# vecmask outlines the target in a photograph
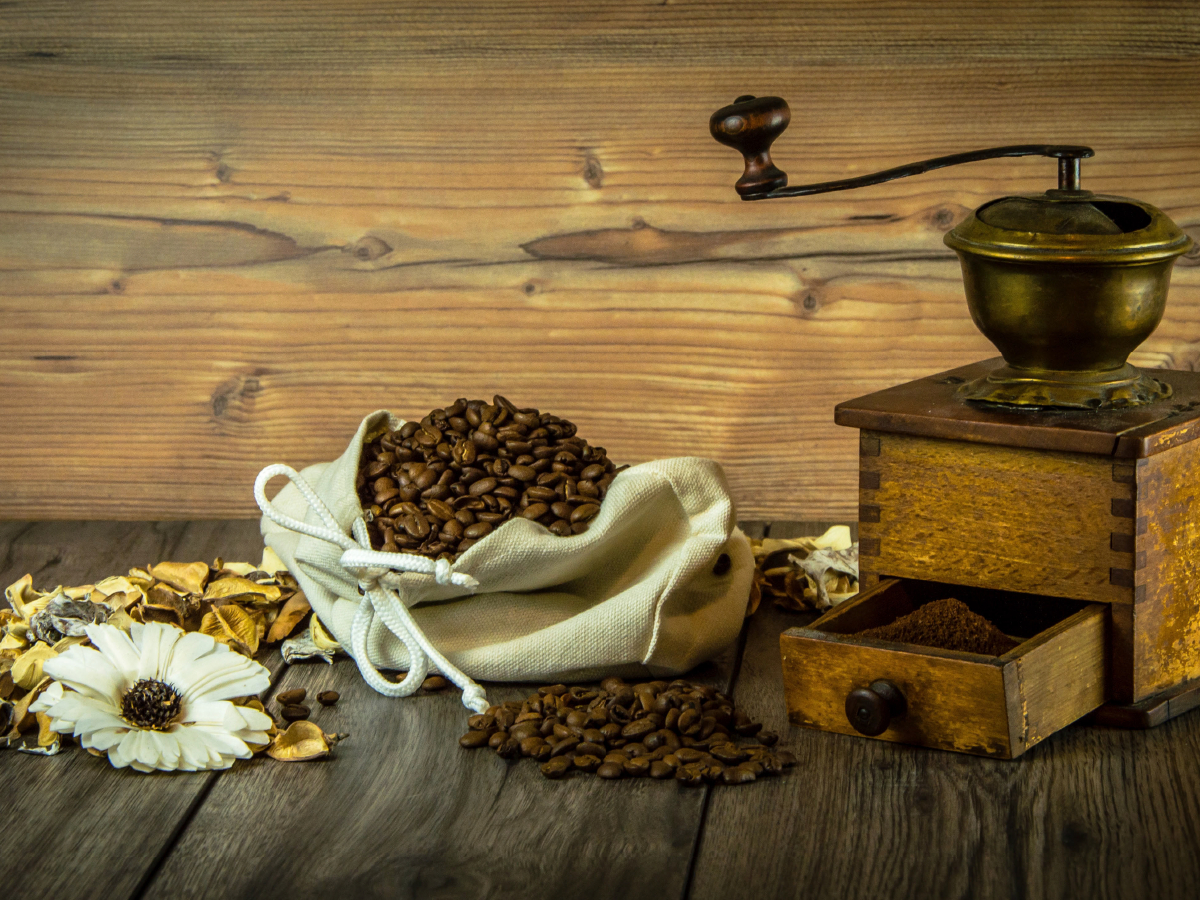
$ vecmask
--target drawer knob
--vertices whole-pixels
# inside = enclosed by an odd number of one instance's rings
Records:
[[[888,729],[893,719],[899,718],[904,715],[907,709],[907,702],[902,692],[893,682],[886,680],[877,680],[868,687],[854,689],[848,694],[845,705],[847,717],[850,723],[859,733],[869,736],[877,736]]]

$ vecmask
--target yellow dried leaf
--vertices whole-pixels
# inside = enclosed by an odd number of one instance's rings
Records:
[[[186,593],[199,593],[203,592],[208,581],[210,571],[208,565],[202,562],[183,563],[171,562],[163,562],[151,567],[150,573],[153,577],[174,587]]]
[[[128,573],[128,579],[131,583],[144,589],[148,589],[153,584],[155,580],[148,570],[140,568],[131,568]]]
[[[203,617],[199,631],[251,658],[257,652],[259,643],[258,627],[253,616],[236,605],[229,604],[219,607],[215,607]]]
[[[95,585],[88,584],[81,586],[63,588],[62,591],[64,595],[73,600],[86,600],[95,589]]]
[[[0,641],[0,652],[10,651],[23,652],[28,646],[28,642],[25,636],[27,632],[27,626],[23,623],[14,623],[10,626],[8,631]]]
[[[324,627],[315,614],[310,619],[310,638],[315,646],[320,650],[328,652],[340,651],[342,649],[340,644]]]
[[[13,704],[14,708],[11,720],[11,727],[8,736],[10,742],[24,732],[32,730],[36,725],[36,718],[28,712],[29,707],[45,688],[49,686],[52,680],[48,677],[42,679],[37,685],[18,701]]]
[[[27,620],[48,604],[50,595],[34,590],[32,586],[32,577],[29,573],[5,589],[5,596],[12,608],[21,619]]]
[[[69,636],[65,637],[53,644],[52,649],[56,655],[61,654],[71,647],[87,643],[90,639],[85,635]]]
[[[754,614],[760,606],[761,598],[761,589],[757,581],[752,581],[745,615],[748,617]]]
[[[95,586],[96,591],[108,597],[121,593],[131,592],[135,586],[126,576],[111,576],[101,580]]]
[[[266,639],[267,643],[275,643],[288,637],[311,608],[303,592],[297,592],[286,602],[273,622]]]
[[[43,679],[43,666],[46,661],[58,655],[48,644],[39,641],[16,660],[11,671],[14,683],[19,687],[30,690]]]
[[[8,700],[11,696],[15,688],[11,673],[11,670],[0,673],[0,700]]]
[[[156,583],[149,591],[141,607],[142,618],[144,622],[157,622],[175,625],[183,629],[187,617],[198,610],[198,605],[166,585]]]
[[[54,744],[59,739],[59,735],[51,729],[52,720],[46,712],[39,712],[35,714],[38,727],[38,734],[37,745],[40,747],[48,747]]]
[[[134,621],[126,609],[121,609],[109,616],[106,622],[106,624],[119,628],[128,634],[131,632],[131,627]]]
[[[247,562],[229,562],[218,568],[227,573],[239,576],[246,576],[257,570],[256,566]]]
[[[328,738],[316,724],[306,720],[301,720],[292,723],[285,732],[276,736],[266,753],[272,758],[285,762],[309,761],[326,757],[330,750],[330,743]]]
[[[204,593],[204,600],[214,600],[225,599],[244,594],[257,594],[270,601],[278,601],[281,597],[281,589],[274,585],[257,583],[236,575],[231,575],[212,582]]]
[[[262,560],[258,568],[262,571],[273,574],[286,570],[286,566],[274,550],[269,546],[264,548]]]

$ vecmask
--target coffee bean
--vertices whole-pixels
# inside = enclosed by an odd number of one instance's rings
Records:
[[[642,756],[629,759],[623,766],[625,774],[632,777],[641,777],[649,774],[652,762],[649,758]]]
[[[465,538],[474,541],[482,538],[488,534],[493,530],[493,525],[486,521],[480,521],[465,528],[464,533]]]
[[[317,699],[320,704],[327,707],[335,705],[340,698],[340,694],[336,691],[328,690],[322,692],[317,695]]]
[[[498,730],[491,734],[488,741],[488,746],[493,749],[497,749],[503,742],[509,738],[507,731],[503,730]]]
[[[535,757],[540,747],[546,746],[546,741],[539,736],[527,736],[519,740],[519,744],[522,755],[526,757]],[[516,738],[515,733],[512,737]]]
[[[553,779],[561,778],[571,769],[573,762],[570,758],[559,756],[552,758],[540,767],[541,772],[546,778]]]
[[[588,503],[581,505],[574,509],[570,516],[570,521],[572,524],[586,522],[595,517],[599,512],[600,508],[599,504]]]
[[[561,537],[571,536],[573,534],[570,523],[566,520],[560,519],[554,522],[549,526],[549,530],[554,534]]]
[[[655,760],[650,763],[648,775],[652,778],[661,780],[672,778],[675,771],[672,767],[662,760]]]
[[[756,780],[756,776],[754,772],[742,765],[730,767],[725,769],[722,775],[722,780],[727,784],[742,784],[752,782]]]
[[[521,752],[520,743],[510,736],[500,743],[495,749],[498,756],[505,759],[514,759],[520,756]]]
[[[606,779],[620,779],[625,773],[623,766],[614,762],[603,762],[596,770],[596,774],[600,777]]]
[[[602,764],[600,758],[591,754],[577,754],[573,760],[574,768],[586,772],[590,772],[594,771]]]
[[[555,743],[554,748],[552,752],[552,756],[560,756],[575,749],[580,742],[578,738],[574,736],[570,736],[562,739]]]
[[[547,513],[549,509],[548,505],[542,502],[534,502],[521,511],[521,516],[526,519],[532,520],[536,520]]]
[[[460,745],[467,749],[476,749],[487,745],[491,736],[491,732],[482,730],[470,730],[459,739]]]
[[[422,681],[421,689],[429,691],[434,691],[443,689],[449,686],[449,681],[440,675],[430,675]]]
[[[283,707],[281,711],[281,717],[290,722],[308,719],[310,712],[309,708],[301,704],[290,704]]]
[[[301,704],[306,698],[306,688],[297,688],[281,692],[276,697],[276,701],[281,705]]]
[[[540,728],[541,726],[539,722],[527,721],[512,726],[509,730],[510,735],[518,740],[523,740],[533,736],[541,736]]]
[[[468,718],[468,724],[471,729],[476,730],[486,730],[495,726],[495,716],[490,714],[477,714]]]

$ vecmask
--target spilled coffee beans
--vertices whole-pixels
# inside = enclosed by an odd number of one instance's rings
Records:
[[[509,702],[468,719],[469,731],[459,739],[460,747],[471,749],[489,746],[504,758],[529,757],[539,762],[542,775],[555,780],[575,771],[594,774],[607,780],[641,776],[664,780],[672,778],[692,787],[707,784],[744,784],[765,776],[777,775],[796,762],[790,751],[774,748],[779,738],[733,706],[732,700],[713,688],[681,680],[628,684],[615,676],[604,679],[598,687],[557,685],[541,687],[523,702]],[[737,743],[744,738],[753,743]]]
[[[452,560],[509,518],[520,517],[539,522],[556,535],[566,537],[584,532],[597,513],[611,482],[620,471],[606,456],[605,448],[592,446],[577,436],[574,423],[535,409],[520,409],[498,394],[491,402],[461,399],[395,431],[387,431],[367,443],[361,455],[356,488],[367,519],[372,548]]]

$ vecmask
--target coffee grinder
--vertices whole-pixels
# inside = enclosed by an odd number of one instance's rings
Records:
[[[1081,161],[1094,155],[1088,146],[1018,145],[950,155],[845,180],[790,187],[769,149],[790,121],[782,98],[744,96],[712,115],[710,129],[716,139],[742,153],[746,170],[735,186],[743,200],[756,201],[861,188],[943,167],[1004,157],[1043,156],[1058,160],[1058,186],[1042,194],[1000,197],[982,205],[944,237],[961,261],[967,304],[976,325],[1002,355],[838,404],[834,421],[860,430],[860,593],[805,627],[786,630],[780,638],[789,718],[798,726],[1009,759],[1085,715],[1106,724],[1148,728],[1200,704],[1200,386],[1200,373],[1137,369],[1126,358],[1160,324],[1173,264],[1194,242],[1161,211],[1143,201],[1091,193],[1081,186]],[[960,599],[1020,643],[999,658],[857,636],[945,596]]]

